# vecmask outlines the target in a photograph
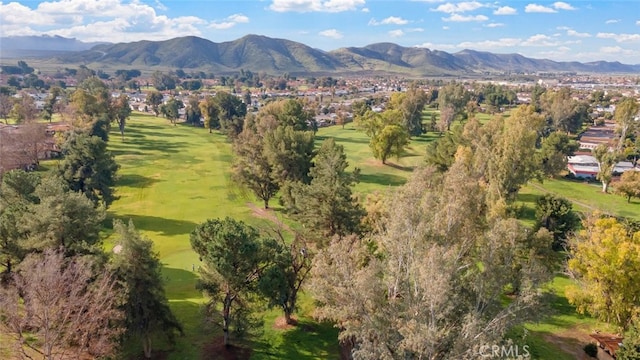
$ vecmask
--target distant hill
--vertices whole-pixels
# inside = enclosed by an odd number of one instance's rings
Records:
[[[28,57],[49,57],[70,52],[86,51],[99,44],[104,44],[104,42],[83,42],[76,39],[57,36],[42,35],[40,36],[24,36],[0,37],[0,57],[5,58]]]
[[[143,41],[113,44],[102,44],[87,48],[88,44],[76,40],[57,37],[28,37],[31,44],[41,42],[40,49],[55,49],[75,52],[58,54],[56,61],[65,63],[100,64],[144,68],[163,67],[204,70],[225,73],[235,72],[241,69],[273,74],[332,73],[344,74],[381,72],[416,75],[453,75],[516,72],[583,72],[606,73],[640,73],[640,65],[631,65],[602,61],[585,63],[573,62],[558,62],[550,60],[528,58],[518,54],[497,54],[466,49],[453,54],[442,51],[413,47],[405,47],[390,43],[378,43],[360,47],[347,47],[327,52],[312,48],[304,44],[284,39],[278,39],[257,35],[248,35],[236,40],[219,43],[193,36],[183,37],[162,41]],[[16,38],[4,38],[2,44],[2,52],[4,57],[6,39],[10,39],[9,50]]]

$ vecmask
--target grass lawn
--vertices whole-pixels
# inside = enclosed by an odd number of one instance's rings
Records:
[[[207,219],[228,216],[246,221],[257,226],[272,225],[265,220],[253,216],[249,203],[261,204],[254,197],[238,188],[230,178],[231,146],[223,135],[184,125],[173,126],[166,119],[135,113],[127,124],[124,142],[114,129],[109,145],[120,167],[117,194],[120,198],[109,208],[109,216],[127,221],[131,218],[138,230],[151,239],[163,263],[167,294],[172,308],[185,326],[186,336],[178,339],[176,350],[170,353],[169,359],[195,359],[201,357],[201,350],[220,334],[220,330],[204,324],[200,305],[206,301],[195,288],[198,259],[190,247],[189,234],[197,224]],[[301,325],[289,330],[274,329],[273,322],[281,313],[275,310],[264,313],[264,327],[252,345],[254,359],[305,359],[338,357],[337,331],[329,324],[318,324],[309,316],[313,306],[310,298],[303,296],[299,320]],[[403,184],[415,166],[421,162],[429,136],[416,138],[406,156],[397,161],[392,158],[385,167],[371,157],[367,137],[349,126],[344,129],[335,126],[321,129],[318,133],[318,143],[331,136],[344,146],[351,166],[361,167],[362,173],[361,182],[355,190],[365,193],[390,186]],[[138,353],[139,347],[135,343],[129,353]],[[111,249],[114,239],[108,239],[106,247]]]

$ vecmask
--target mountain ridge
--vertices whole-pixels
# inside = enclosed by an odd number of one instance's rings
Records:
[[[640,73],[640,64],[631,65],[618,62],[596,61],[582,63],[577,61],[561,62],[545,59],[529,58],[517,53],[500,54],[470,49],[464,49],[455,53],[418,47],[406,47],[390,42],[373,43],[362,47],[345,47],[329,51],[316,49],[299,42],[253,34],[249,34],[235,40],[217,43],[210,40],[194,36],[188,36],[159,41],[144,40],[126,43],[87,44],[74,39],[58,37],[35,37],[41,50],[54,48],[63,52],[48,55],[66,63],[101,64],[136,67],[165,67],[189,69],[204,69],[215,72],[230,73],[241,69],[274,74],[289,73],[293,74],[308,73],[360,73],[381,72],[416,75],[447,75],[503,73],[560,72],[609,73]],[[1,38],[3,58],[9,50],[20,52],[11,38]],[[42,45],[43,41],[66,44],[66,47],[54,44]],[[22,44],[29,44],[28,37],[22,37]]]

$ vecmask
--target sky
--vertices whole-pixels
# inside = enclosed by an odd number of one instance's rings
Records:
[[[37,35],[58,35],[83,41],[130,42],[142,40],[161,40],[190,35],[202,37],[215,42],[231,41],[248,34],[255,34],[301,42],[309,46],[327,51],[350,46],[363,46],[374,43],[389,42],[408,47],[425,47],[454,53],[466,49],[504,53],[519,53],[528,57],[567,61],[618,61],[629,64],[640,64],[640,0],[590,0],[554,1],[522,0],[513,1],[381,0],[79,0],[50,0],[46,1],[0,1],[0,36]]]

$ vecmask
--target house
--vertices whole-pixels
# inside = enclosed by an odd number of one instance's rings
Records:
[[[570,172],[577,178],[590,179],[594,179],[600,170],[598,162],[593,156],[587,155],[577,155],[568,157],[568,163],[567,167]]]

